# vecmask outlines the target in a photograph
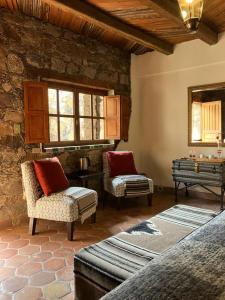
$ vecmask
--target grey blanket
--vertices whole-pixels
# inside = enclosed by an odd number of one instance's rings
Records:
[[[223,212],[208,223],[195,231],[181,242],[150,262],[150,263],[125,282],[102,298],[102,300],[173,300],[197,300],[204,299],[208,300],[225,299],[225,212]]]

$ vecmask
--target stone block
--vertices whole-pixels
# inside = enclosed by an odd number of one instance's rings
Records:
[[[11,121],[15,123],[22,123],[23,121],[23,113],[18,111],[7,111],[5,114],[4,120],[7,121]]]
[[[87,67],[83,67],[82,71],[82,75],[88,78],[93,79],[95,78],[97,71],[95,68]]]
[[[78,66],[77,66],[73,63],[69,63],[67,66],[66,70],[69,75],[73,75],[77,74],[79,70]]]
[[[10,53],[7,57],[7,65],[9,72],[17,74],[22,74],[24,70],[24,66],[22,61],[19,56],[15,55],[17,54]]]
[[[0,138],[5,136],[12,135],[13,133],[13,129],[11,125],[9,123],[0,121],[0,131],[1,135]]]
[[[12,85],[10,83],[6,82],[7,83],[3,83],[2,86],[3,90],[6,92],[7,92],[11,91],[12,87]]]
[[[60,73],[64,73],[65,71],[66,66],[64,62],[60,59],[58,58],[54,58],[54,56],[51,60],[51,66],[52,70],[56,71]]]
[[[11,107],[12,105],[12,104],[11,100],[10,95],[9,95],[6,93],[1,93],[0,91],[0,110],[7,107]]]
[[[129,85],[129,76],[126,74],[120,74],[119,78],[120,76],[120,84],[125,85]]]

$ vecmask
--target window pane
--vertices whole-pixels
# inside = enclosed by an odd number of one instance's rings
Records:
[[[102,117],[103,117],[104,113],[103,112],[103,96],[95,95],[93,95],[93,116]]]
[[[58,141],[58,124],[57,117],[49,117],[49,125],[50,137],[50,141],[53,142]]]
[[[57,114],[57,91],[54,89],[48,89],[48,102],[49,110],[49,114]]]
[[[74,139],[74,120],[73,118],[65,117],[60,117],[60,140],[63,141],[73,141]]]
[[[198,102],[194,102],[193,104],[192,102],[192,141],[200,141],[201,139],[201,117],[202,111],[201,102],[197,103]]]
[[[88,118],[80,118],[80,140],[92,140],[92,120]]]
[[[73,92],[68,91],[64,91],[60,90],[59,93],[59,113],[61,114],[72,115],[74,114],[73,93]]]
[[[91,116],[91,96],[92,95],[88,94],[79,93],[79,115],[82,116]]]
[[[94,139],[96,140],[100,140],[104,139],[104,120],[102,119],[94,119],[93,122]]]

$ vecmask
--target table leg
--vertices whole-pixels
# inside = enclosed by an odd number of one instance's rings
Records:
[[[178,200],[178,184],[175,180],[175,201],[177,204]]]
[[[224,209],[224,189],[225,188],[221,187],[221,194],[220,198],[221,206],[221,211],[225,210]]]
[[[82,179],[82,183],[83,187],[88,188],[88,179]]]
[[[188,186],[185,182],[185,188],[186,188],[185,192],[185,196],[188,197],[189,196],[188,187]]]
[[[102,204],[103,210],[105,206],[105,202],[106,192],[104,190],[104,179],[102,176],[100,183],[100,187],[101,195]]]

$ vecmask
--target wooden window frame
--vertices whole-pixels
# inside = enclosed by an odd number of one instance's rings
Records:
[[[93,88],[70,85],[58,84],[51,83],[50,85],[48,82],[48,89],[57,89],[57,114],[48,114],[48,119],[51,115],[57,117],[58,121],[58,139],[60,139],[60,117],[73,117],[74,121],[74,141],[59,141],[47,143],[43,146],[47,148],[52,147],[60,147],[85,145],[108,144],[110,142],[106,139],[98,140],[94,140],[93,137],[94,136],[93,121],[95,119],[105,119],[105,117],[93,117],[93,96],[96,95],[103,96],[107,96],[107,91],[99,89]],[[73,92],[73,96],[74,114],[72,115],[64,115],[59,113],[59,90],[68,91]],[[79,116],[79,93],[91,94],[91,116]],[[92,120],[92,140],[80,140],[80,125],[79,118],[87,118]]]

